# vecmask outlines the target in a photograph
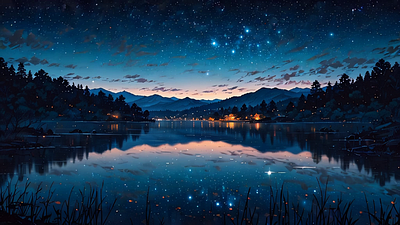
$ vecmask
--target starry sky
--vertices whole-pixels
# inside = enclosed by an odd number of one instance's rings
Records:
[[[148,95],[157,94],[168,97],[204,99],[222,99],[243,94],[264,87],[290,89],[296,87],[309,87],[315,79],[326,85],[327,81],[335,82],[344,72],[353,78],[372,68],[377,60],[382,58],[392,63],[400,60],[400,0],[323,1],[303,0],[299,1],[195,0],[105,0],[101,1],[61,0],[48,1],[2,0],[0,4],[0,56],[16,67],[20,61],[33,73],[42,68],[53,78],[61,76],[70,81],[94,88],[102,87],[115,92],[125,90],[138,95]]]

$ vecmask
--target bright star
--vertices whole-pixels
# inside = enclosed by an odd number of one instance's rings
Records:
[[[248,33],[251,31],[248,29],[246,29],[245,32]]]
[[[192,198],[192,196],[189,196],[189,200],[193,199]]]
[[[232,53],[235,53],[235,50],[232,50]]]
[[[330,36],[333,36],[335,34],[331,33],[330,32]]]
[[[215,46],[218,44],[214,41],[213,43],[212,41],[212,45]]]
[[[241,38],[243,38],[242,34],[240,37]]]

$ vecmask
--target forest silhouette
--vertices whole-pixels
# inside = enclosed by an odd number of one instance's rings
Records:
[[[15,132],[22,127],[28,127],[37,122],[46,119],[83,120],[87,121],[94,120],[108,120],[139,121],[148,120],[149,112],[145,110],[135,104],[129,105],[125,102],[125,97],[121,95],[115,99],[110,95],[107,96],[101,91],[96,95],[90,92],[88,87],[83,88],[82,84],[71,84],[61,76],[53,79],[42,69],[32,75],[31,70],[27,73],[23,63],[19,63],[17,70],[12,65],[8,67],[4,59],[0,57],[0,111],[1,123],[4,127],[2,132]]]

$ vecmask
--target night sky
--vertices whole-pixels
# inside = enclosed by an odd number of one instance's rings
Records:
[[[378,1],[238,1],[188,0],[178,1],[144,0],[126,1],[110,0],[100,1],[58,0],[24,1],[2,0],[0,4],[0,56],[15,67],[22,61],[33,73],[42,68],[53,78],[62,76],[71,82],[87,85],[91,88],[101,87],[113,91],[126,90],[135,94],[144,95],[158,94],[169,97],[206,99],[225,98],[256,90],[262,87],[277,87],[287,89],[295,87],[309,87],[315,79],[325,84],[329,81],[335,82],[344,72],[353,78],[372,68],[377,60],[383,58],[393,64],[400,59],[400,0]]]

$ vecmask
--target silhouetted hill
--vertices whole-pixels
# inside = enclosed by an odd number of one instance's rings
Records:
[[[144,108],[150,111],[157,111],[164,110],[179,111],[196,107],[202,106],[208,104],[200,100],[198,100],[192,99],[188,97],[187,97],[183,99],[179,99],[173,102],[163,103],[156,104],[152,106],[146,107]]]
[[[128,102],[126,103],[131,104],[136,101],[144,97],[144,96],[139,95],[135,95],[129,92],[125,91],[115,93],[104,89],[102,88],[95,88],[97,89],[92,89],[91,88],[90,93],[94,93],[96,96],[100,90],[105,93],[106,97],[107,96],[110,94],[112,95],[114,99],[118,98],[121,94],[122,95],[125,97],[125,102]]]
[[[303,94],[306,96],[309,94],[310,94],[310,88],[301,88],[295,87],[297,88],[293,88],[288,91],[291,91],[296,93],[300,93],[300,95]]]
[[[117,98],[121,95],[125,96],[125,100],[129,105],[135,103],[143,108],[143,110],[159,111],[160,110],[172,110],[174,111],[179,110],[183,110],[208,104],[220,101],[222,101],[218,99],[210,100],[203,100],[205,99],[200,100],[192,99],[188,97],[181,99],[174,97],[169,98],[165,97],[155,94],[156,95],[146,96],[136,95],[126,91],[119,92],[115,93],[102,88],[97,88],[89,91],[97,95],[100,90],[107,96],[111,94],[115,100]]]
[[[213,103],[199,107],[199,110],[208,110],[208,109],[212,110],[217,109],[222,107],[225,108],[232,107],[236,106],[240,108],[244,104],[254,106],[259,105],[264,99],[268,104],[272,99],[276,102],[294,98],[299,98],[302,93],[298,93],[282,89],[274,88],[261,88],[255,92],[247,93],[241,96],[237,96],[226,99],[219,102]]]
[[[173,99],[160,96],[161,95],[154,94],[156,95],[147,96],[143,97],[138,100],[135,101],[136,104],[141,106],[143,109],[147,109],[147,111],[149,107],[154,106],[160,104],[166,104],[175,102]]]

